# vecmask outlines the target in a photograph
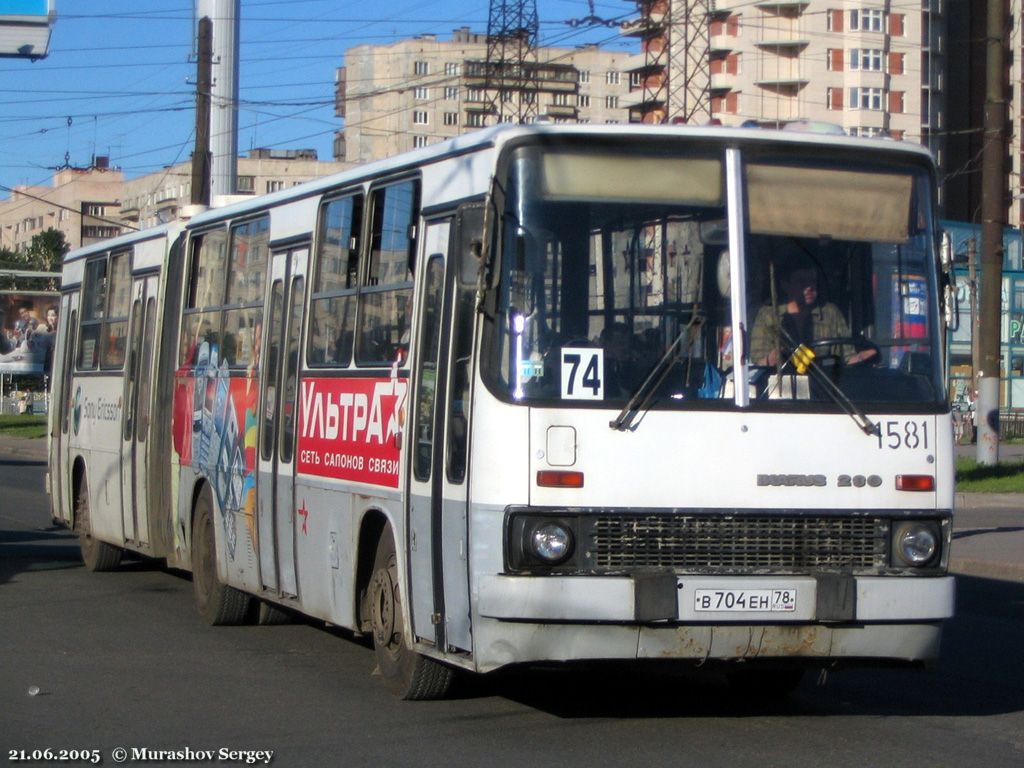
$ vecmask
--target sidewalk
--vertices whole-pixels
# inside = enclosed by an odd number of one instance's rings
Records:
[[[1019,494],[956,493],[952,553],[950,568],[956,573],[966,575],[1024,582],[1024,497]]]
[[[26,438],[16,437],[0,434],[0,460],[38,461],[43,462],[47,461],[47,455],[46,450],[47,442],[45,438]]]
[[[1024,582],[1024,494],[957,493],[955,502],[954,535],[950,567],[954,572],[967,575]],[[1024,443],[1000,443],[999,458],[1001,462],[1024,460]],[[956,450],[959,457],[975,458],[977,449],[976,445],[957,445]]]
[[[1015,581],[1024,583],[1024,495],[1013,494],[956,493],[953,541],[950,569],[956,574]],[[0,460],[46,462],[46,440],[18,438],[0,435]]]

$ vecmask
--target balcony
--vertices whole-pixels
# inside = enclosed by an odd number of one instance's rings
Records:
[[[797,74],[785,75],[787,74],[780,74],[760,77],[755,80],[755,85],[762,88],[781,94],[794,94],[807,85],[810,80]]]
[[[736,47],[737,37],[723,33],[710,36],[710,50],[712,53],[719,52],[731,52]]]
[[[733,73],[725,72],[711,74],[710,81],[710,87],[712,91],[733,90],[737,88],[737,75]]]
[[[619,29],[620,35],[624,37],[644,37],[654,27],[648,18],[642,17],[621,23]]]
[[[663,30],[665,26],[665,14],[662,12],[655,12],[647,16],[643,16],[639,18],[624,22],[619,25],[619,30],[621,36],[628,37],[645,37]]]
[[[714,11],[716,14],[728,12],[734,10],[740,10],[749,9],[750,4],[749,0],[717,0],[714,4]]]
[[[562,105],[548,104],[544,109],[544,113],[552,118],[562,118],[575,119],[579,116],[577,107],[570,105]]]
[[[794,55],[808,46],[811,42],[806,38],[793,38],[784,36],[780,33],[779,37],[772,37],[770,34],[754,42],[757,47],[767,50],[780,52],[785,51],[790,55]]]
[[[464,101],[462,107],[468,112],[482,114],[493,114],[494,112],[492,105],[490,101]]]
[[[809,0],[762,0],[754,4],[760,8],[779,11],[801,11],[809,4]]]
[[[665,106],[665,101],[661,98],[657,98],[659,91],[651,91],[637,90],[620,98],[620,108],[624,108],[631,113],[637,112],[646,114],[656,110],[664,110]]]
[[[559,93],[577,93],[579,89],[578,81],[574,80],[570,81],[563,79],[541,79],[538,85],[540,92]]]

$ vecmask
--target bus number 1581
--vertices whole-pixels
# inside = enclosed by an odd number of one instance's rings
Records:
[[[929,450],[928,422],[924,420],[920,421],[901,421],[893,420],[879,423],[876,433],[879,449],[890,449],[897,450],[903,448],[913,450]]]

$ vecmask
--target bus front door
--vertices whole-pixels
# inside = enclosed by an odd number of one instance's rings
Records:
[[[257,493],[258,497],[257,530],[261,584],[264,589],[283,597],[294,598],[298,596],[295,540],[296,520],[294,496],[297,397],[302,313],[304,305],[305,275],[309,252],[308,247],[302,247],[272,254],[269,308],[265,321],[263,345],[265,352],[261,398]]]
[[[436,644],[442,651],[472,651],[468,583],[467,498],[464,477],[452,472],[453,435],[459,432],[462,402],[457,392],[462,376],[458,348],[459,310],[453,276],[448,257],[452,230],[451,220],[429,223],[425,233],[427,256],[422,290],[417,358],[414,362],[415,394],[408,449],[411,456],[409,506],[410,531],[409,548],[412,617],[415,636]]]
[[[148,546],[150,539],[147,469],[148,465],[148,437],[151,417],[154,353],[157,315],[156,306],[159,279],[156,275],[136,278],[133,283],[130,315],[122,414],[121,471],[123,532],[125,541],[144,547]]]

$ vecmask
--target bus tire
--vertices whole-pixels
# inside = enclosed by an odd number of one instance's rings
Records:
[[[74,519],[79,536],[79,543],[83,562],[87,570],[91,572],[99,572],[112,570],[120,564],[122,553],[122,549],[92,537],[88,487],[86,477],[83,473],[76,487]]]
[[[244,622],[249,608],[250,597],[244,593],[222,583],[218,578],[216,566],[216,554],[211,504],[208,492],[203,491],[197,500],[193,518],[192,545],[193,589],[198,613],[208,625],[236,625]]]
[[[454,670],[411,649],[405,638],[403,605],[393,535],[386,528],[379,540],[368,595],[371,629],[378,670],[388,688],[402,700],[427,700],[441,698],[447,693],[454,676]]]
[[[256,624],[262,626],[284,625],[294,623],[295,619],[292,612],[275,604],[261,599],[258,603],[256,617]]]

